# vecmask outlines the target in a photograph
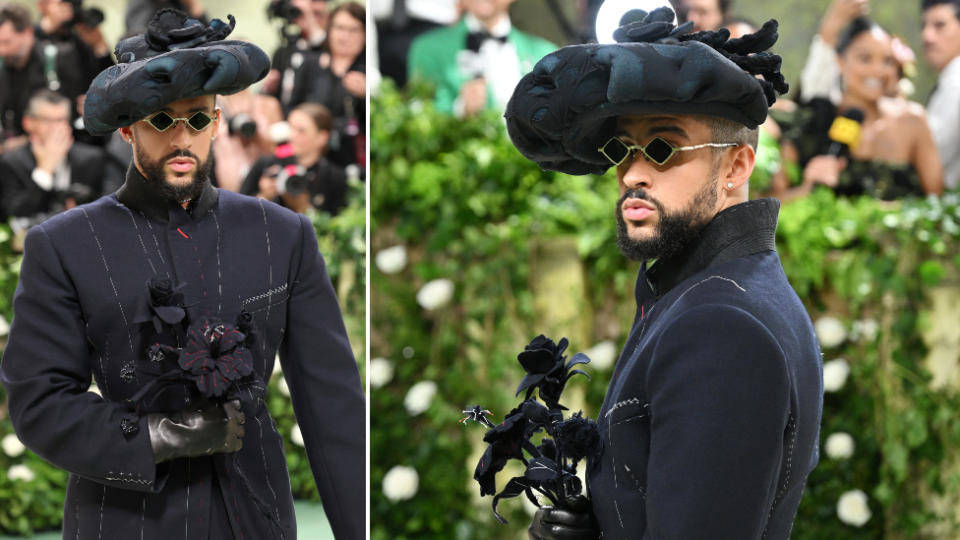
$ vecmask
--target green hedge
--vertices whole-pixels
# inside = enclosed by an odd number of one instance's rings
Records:
[[[309,215],[316,229],[320,248],[327,265],[327,270],[338,293],[345,322],[361,370],[365,353],[365,189],[363,185],[353,185],[351,189],[349,206],[335,217],[315,212]],[[61,523],[67,474],[50,465],[28,450],[11,456],[0,448],[0,534],[26,534],[59,527]],[[269,409],[284,440],[293,493],[297,499],[320,500],[303,447],[295,443],[291,435],[296,424],[291,403],[283,391],[282,376],[278,373],[271,378],[267,400]],[[15,290],[21,257],[12,252],[10,227],[0,224],[0,313],[6,321],[12,320],[12,295]],[[14,434],[8,417],[4,392],[0,387],[0,439]],[[32,480],[16,479],[18,474],[33,475]],[[0,337],[0,351],[5,341],[5,335]],[[7,439],[12,448],[16,439]]]
[[[386,83],[371,103],[371,259],[389,247],[404,246],[407,263],[389,274],[372,267],[371,381],[371,504],[373,540],[519,538],[530,517],[516,499],[499,505],[511,523],[506,527],[493,522],[489,499],[479,500],[471,469],[479,456],[482,428],[457,422],[465,405],[481,403],[501,417],[518,401],[512,394],[522,374],[515,358],[525,342],[542,331],[557,339],[573,328],[544,328],[533,291],[543,287],[544,261],[532,261],[532,250],[551,239],[573,238],[582,264],[585,295],[572,301],[559,293],[554,309],[577,312],[590,329],[587,342],[571,342],[570,351],[583,351],[606,339],[622,347],[633,315],[635,268],[616,249],[613,207],[618,195],[615,177],[576,177],[543,171],[519,155],[507,139],[501,118],[493,115],[461,120],[436,113],[421,90],[402,95]],[[809,480],[792,535],[798,539],[912,537],[927,523],[951,523],[953,515],[936,515],[917,493],[926,490],[956,496],[958,481],[952,448],[960,447],[960,401],[955,390],[932,391],[924,367],[925,289],[957,274],[960,214],[957,195],[887,205],[871,200],[842,200],[824,190],[782,208],[777,239],[785,271],[816,322],[830,316],[845,330],[842,342],[824,350],[825,361],[846,357],[853,371],[842,389],[825,395],[822,441],[839,430],[853,435],[857,447],[849,460],[824,456]],[[866,492],[872,517],[860,528],[839,521],[836,508],[840,495],[855,488]],[[591,381],[574,381],[569,387],[583,389],[584,412],[595,416],[611,374],[590,364]],[[443,307],[426,311],[415,298],[424,284],[441,277],[454,284],[453,299]],[[384,493],[384,476],[395,466],[413,467],[419,480],[414,496],[412,488]],[[419,381],[433,381],[438,389],[425,411],[410,413],[404,403],[412,386]]]

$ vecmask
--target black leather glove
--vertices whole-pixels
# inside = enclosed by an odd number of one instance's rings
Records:
[[[193,457],[219,453],[229,453],[239,451],[242,447],[245,417],[241,410],[239,400],[234,400],[221,405],[214,405],[196,411],[186,410],[169,414],[153,413],[147,415],[150,440],[153,451],[155,464],[181,457]]]
[[[564,508],[557,508],[550,506],[541,507],[535,514],[528,531],[530,540],[596,540],[600,538],[601,532],[597,524],[588,500],[579,495],[575,500],[571,500],[571,506]]]

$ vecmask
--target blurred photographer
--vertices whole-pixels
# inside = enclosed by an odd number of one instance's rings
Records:
[[[347,178],[343,169],[327,160],[325,156],[332,129],[332,120],[329,110],[322,105],[314,103],[303,103],[290,112],[287,121],[289,132],[277,134],[278,145],[273,155],[260,158],[251,168],[241,188],[241,193],[271,200],[301,213],[312,207],[335,215],[346,203]]]
[[[66,97],[45,89],[39,91],[30,98],[22,124],[30,141],[26,145],[0,156],[0,215],[24,219],[14,221],[17,228],[24,229],[43,220],[50,215],[96,199],[104,193],[117,189],[122,183],[122,172],[114,163],[106,158],[103,149],[73,141],[69,120],[71,105]]]
[[[239,191],[242,183],[254,162],[261,156],[273,153],[275,144],[270,135],[270,126],[283,121],[283,113],[277,100],[271,96],[258,94],[248,88],[234,94],[217,96],[217,105],[221,108],[223,121],[219,124],[219,134],[213,142],[215,160],[214,169],[217,186],[232,191]]]
[[[5,148],[9,149],[23,143],[25,139],[16,137],[23,135],[23,112],[31,95],[38,90],[45,88],[67,97],[71,104],[71,122],[79,118],[82,96],[97,73],[113,63],[109,49],[97,25],[102,19],[102,13],[97,18],[95,10],[83,10],[79,1],[38,0],[37,5],[42,17],[36,27],[31,26],[29,12],[22,6],[14,4],[0,4],[0,56],[4,60],[0,74],[0,139],[7,140]],[[75,136],[83,132],[77,129]]]
[[[273,20],[280,21],[281,45],[273,55],[271,69],[263,83],[263,92],[279,99],[285,114],[300,103],[294,96],[303,94],[299,87],[304,81],[298,75],[305,65],[316,63],[327,34],[327,28],[329,19],[328,4],[326,0],[271,0],[267,9],[268,16]]]
[[[293,103],[315,102],[325,105],[334,117],[328,156],[331,161],[345,167],[355,163],[363,165],[365,161],[365,127],[366,101],[365,8],[356,2],[348,1],[340,4],[331,12],[326,39],[315,62],[306,63],[297,75]]]

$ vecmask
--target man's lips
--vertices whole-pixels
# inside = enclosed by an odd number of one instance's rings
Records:
[[[195,164],[194,160],[187,158],[174,158],[167,161],[168,166],[176,172],[181,173],[190,172],[188,171],[192,170]]]
[[[624,219],[630,221],[642,221],[651,215],[656,211],[656,207],[652,204],[646,201],[639,199],[632,198],[624,201],[621,208]]]

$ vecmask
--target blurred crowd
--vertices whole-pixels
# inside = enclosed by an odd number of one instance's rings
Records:
[[[366,13],[363,4],[351,1],[303,0],[261,0],[263,9],[281,34],[280,46],[272,54],[272,69],[260,84],[233,95],[217,97],[223,120],[213,146],[212,182],[219,187],[272,200],[301,213],[312,207],[334,215],[349,203],[348,184],[365,178],[366,132]],[[111,193],[121,186],[133,155],[130,147],[118,134],[98,138],[85,131],[82,116],[84,94],[96,75],[116,62],[113,52],[115,43],[108,43],[101,29],[106,15],[97,8],[85,6],[81,0],[0,1],[0,221],[9,221],[15,230],[23,230],[53,214]],[[227,14],[208,14],[202,0],[126,0],[124,15],[124,37],[143,33],[154,13],[161,8],[176,8],[205,23],[214,17],[225,19]],[[232,34],[229,39],[256,39]]]
[[[922,16],[923,60],[940,75],[937,85],[926,104],[914,101],[911,77],[915,75],[917,59],[909,44],[870,19],[870,0],[834,0],[823,15],[801,75],[792,82],[792,93],[778,100],[760,131],[756,170],[750,186],[758,196],[775,196],[785,201],[805,195],[820,184],[842,195],[866,195],[885,200],[939,193],[960,187],[960,0],[914,0]],[[377,55],[371,55],[371,82],[387,76],[401,86],[417,78],[433,85],[436,109],[464,117],[485,109],[502,111],[516,83],[540,58],[560,45],[597,41],[595,25],[604,0],[578,0],[573,15],[557,2],[544,1],[543,17],[554,20],[563,33],[565,43],[554,44],[516,28],[510,16],[512,0],[372,0],[371,10],[376,27]],[[734,38],[758,29],[756,22],[734,15],[734,0],[670,0],[680,22],[692,21],[694,31],[728,29]]]

